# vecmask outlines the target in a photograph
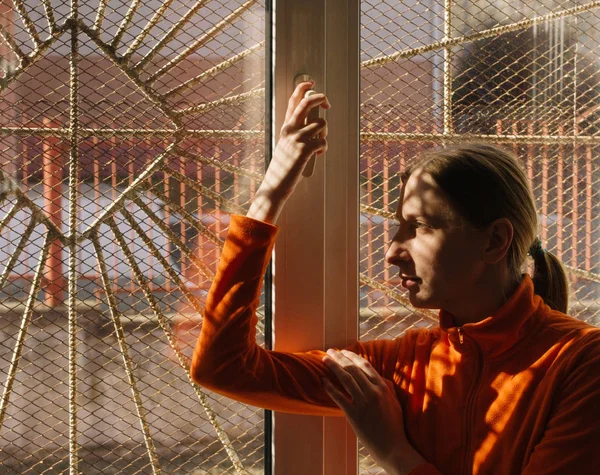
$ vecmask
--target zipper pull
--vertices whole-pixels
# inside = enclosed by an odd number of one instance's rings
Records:
[[[457,327],[457,331],[459,339],[460,344],[463,344],[464,340],[464,336],[461,327]]]

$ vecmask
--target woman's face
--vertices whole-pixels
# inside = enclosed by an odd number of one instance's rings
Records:
[[[442,308],[451,312],[467,304],[477,280],[485,268],[482,256],[486,243],[485,233],[474,228],[463,220],[453,208],[429,174],[417,169],[410,176],[403,190],[397,209],[398,229],[386,254],[386,261],[390,264],[398,266],[402,285],[408,290],[411,303],[416,307],[425,308]]]

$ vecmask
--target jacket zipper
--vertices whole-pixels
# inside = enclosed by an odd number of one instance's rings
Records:
[[[473,416],[473,408],[476,398],[477,393],[479,388],[479,384],[483,367],[483,355],[478,343],[473,340],[473,343],[477,351],[477,362],[476,375],[473,387],[469,395],[466,408],[465,437],[465,448],[462,466],[463,466],[463,473],[467,475],[472,475],[472,465],[469,465],[471,457],[471,420]],[[457,332],[459,337],[459,341],[462,345],[464,342],[464,333],[461,327],[457,327]]]

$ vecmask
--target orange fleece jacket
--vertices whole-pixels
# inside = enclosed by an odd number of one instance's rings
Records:
[[[517,291],[497,313],[477,323],[456,327],[450,314],[441,311],[439,328],[411,330],[400,338],[355,343],[349,349],[367,359],[380,374],[392,384],[404,411],[406,433],[411,443],[430,463],[419,466],[410,474],[596,474],[600,473],[600,330],[549,308],[533,291],[532,280],[526,275]],[[193,356],[191,376],[198,383],[216,392],[249,404],[273,410],[316,415],[343,415],[323,390],[320,378],[331,376],[322,361],[323,352],[288,353],[263,350],[255,342],[256,311],[264,273],[276,238],[278,227],[240,216],[233,216],[216,277],[207,298],[202,330]]]

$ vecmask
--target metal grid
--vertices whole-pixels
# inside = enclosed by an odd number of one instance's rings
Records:
[[[437,314],[412,309],[391,269],[383,263],[384,251],[392,236],[390,231],[399,192],[399,173],[424,150],[440,144],[481,140],[503,145],[517,153],[531,181],[540,214],[542,242],[567,265],[571,288],[570,314],[592,324],[600,325],[600,199],[600,176],[597,161],[600,157],[600,58],[597,51],[600,40],[600,1],[556,1],[424,0],[408,2],[366,0],[362,3],[361,138],[361,304],[360,335],[362,339],[395,338],[411,327],[437,325]],[[383,473],[361,447],[360,456],[361,473]]]
[[[188,381],[186,367],[200,322],[196,319],[215,267],[228,221],[225,212],[243,212],[254,194],[263,167],[264,13],[261,1],[108,1],[4,0],[0,4],[0,150],[3,170],[0,181],[0,251],[4,268],[0,278],[2,395],[0,414],[3,473],[159,473],[242,473],[262,470],[261,413],[201,390]],[[412,310],[382,260],[397,196],[399,172],[423,150],[434,145],[478,138],[509,146],[522,157],[541,209],[542,240],[569,265],[573,296],[571,314],[598,325],[598,173],[595,164],[598,148],[598,2],[464,2],[426,0],[411,2],[362,2],[361,229],[361,338],[394,338],[410,327],[435,324],[435,315]],[[361,473],[380,471],[361,451]]]
[[[199,331],[204,297],[213,277],[228,224],[228,212],[244,212],[252,198],[263,171],[265,11],[263,1],[108,0],[1,0],[0,5],[0,213],[0,365],[2,372],[0,410],[0,472],[9,474],[60,473],[259,473],[263,471],[263,412],[200,389],[188,379],[189,360]]]

